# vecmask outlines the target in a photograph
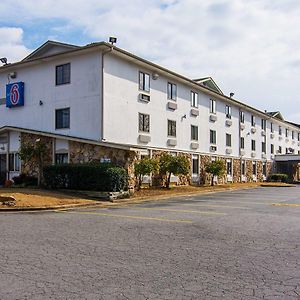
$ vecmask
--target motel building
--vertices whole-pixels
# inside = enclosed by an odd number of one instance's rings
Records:
[[[0,68],[0,184],[23,172],[33,172],[30,166],[22,164],[18,155],[21,143],[36,143],[42,140],[46,143],[48,150],[44,164],[79,163],[93,161],[110,161],[128,169],[129,175],[133,180],[133,164],[135,160],[145,156],[158,157],[165,152],[189,157],[191,163],[190,176],[171,177],[173,182],[179,184],[203,184],[208,182],[209,178],[205,171],[205,165],[211,161],[220,159],[224,161],[226,166],[226,175],[219,182],[244,182],[265,180],[269,173],[283,169],[288,165],[292,165],[295,171],[292,175],[294,180],[299,180],[300,144],[300,126],[284,120],[280,112],[264,112],[257,109],[224,94],[211,77],[190,79],[153,63],[108,43],[102,42],[80,46],[48,41],[17,63],[4,63]],[[146,183],[152,179],[144,177]]]

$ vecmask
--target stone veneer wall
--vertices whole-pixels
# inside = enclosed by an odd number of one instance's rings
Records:
[[[233,159],[233,182],[241,182],[241,160],[239,159]]]
[[[45,143],[47,149],[46,153],[43,158],[44,166],[52,164],[53,152],[53,139],[49,137],[42,136],[28,133],[21,133],[21,147],[25,145],[31,145],[37,143],[37,139],[41,139],[40,140],[41,143]],[[28,162],[22,162],[21,167],[21,173],[36,176],[38,172],[38,165],[36,160],[32,160]]]

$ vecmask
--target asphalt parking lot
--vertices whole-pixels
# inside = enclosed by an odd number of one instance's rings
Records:
[[[0,299],[219,299],[300,299],[300,186],[291,188],[259,188],[207,194],[103,209],[94,208],[59,211],[27,213],[1,213],[0,252]]]

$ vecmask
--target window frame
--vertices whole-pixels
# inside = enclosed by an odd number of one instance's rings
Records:
[[[199,129],[197,125],[191,125],[191,140],[194,141],[198,141],[199,139]],[[197,133],[196,134],[194,137],[193,133]],[[195,137],[197,138],[194,138]]]
[[[167,98],[170,100],[176,101],[177,99],[177,84],[170,82],[168,82],[167,85]]]
[[[217,134],[216,130],[214,130],[210,129],[210,144],[215,145],[217,144]]]
[[[151,82],[150,78],[151,78],[149,73],[143,72],[144,71],[139,71],[139,90],[145,92],[150,93],[150,80]],[[148,77],[148,89],[146,89],[146,77]]]
[[[199,96],[197,92],[191,91],[190,95],[191,99],[191,107],[195,108],[199,108]]]
[[[230,176],[232,176],[232,172],[233,170],[232,165],[232,161],[231,159],[227,159],[226,162],[226,174]]]
[[[70,63],[66,63],[58,65],[55,66],[55,85],[58,86],[68,84],[72,83],[71,82],[71,63],[69,62]],[[68,72],[69,72],[67,81],[64,81],[65,78],[64,71],[65,73],[64,69],[65,66],[69,66],[69,68]],[[59,80],[59,75],[58,77],[59,72],[59,68],[63,68],[61,70],[62,73],[61,78],[61,83]]]
[[[231,119],[232,115],[232,107],[229,105],[225,105],[225,114],[227,119]]]
[[[243,149],[244,151],[245,147],[245,138],[244,137],[240,137],[240,149]]]
[[[263,141],[261,144],[262,148],[262,153],[266,154],[266,142]]]
[[[251,142],[251,151],[256,151],[256,140],[252,139]]]
[[[167,133],[168,137],[171,137],[176,138],[177,133],[176,126],[176,122],[177,121],[173,120],[168,119],[167,122]],[[175,129],[175,133],[173,136],[174,127]],[[175,127],[174,125],[175,123]]]
[[[70,129],[70,124],[71,120],[70,115],[70,107],[65,107],[67,108],[63,108],[55,109],[55,130],[64,129]],[[68,117],[68,126],[66,126],[58,127],[58,113],[63,111],[65,110],[69,112]],[[62,122],[63,124],[63,121]]]
[[[256,120],[255,115],[251,115],[251,126],[254,127],[256,126]]]
[[[210,113],[212,114],[216,114],[216,100],[212,99],[210,99]]]
[[[261,119],[261,127],[263,131],[266,131],[266,119]]]
[[[138,131],[144,133],[150,133],[150,115],[148,114],[140,113],[139,111],[138,116]],[[147,128],[147,124],[145,124],[146,120],[146,117],[148,117],[148,131]],[[140,126],[141,124],[141,116],[143,120],[142,121],[142,127]]]
[[[54,161],[55,165],[66,164],[70,163],[69,162],[69,153],[67,152],[63,153],[55,153],[54,156]],[[62,158],[62,162],[58,162],[58,157],[63,157],[61,156],[66,156],[67,158],[67,162],[63,162],[63,160]]]
[[[10,152],[8,155],[8,171],[11,172],[20,172],[21,170],[21,159],[18,152]],[[11,156],[13,160],[11,162]]]
[[[244,124],[245,122],[245,112],[244,111],[240,111],[240,123]]]
[[[226,133],[226,147],[232,147],[232,135],[228,133]]]

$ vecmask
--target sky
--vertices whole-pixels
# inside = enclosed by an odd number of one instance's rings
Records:
[[[41,1],[31,0],[0,0],[0,57],[7,57],[9,62],[18,61],[49,39],[79,45],[83,45],[98,41],[107,41],[110,35],[118,38],[117,46],[172,70],[190,78],[211,76],[227,96],[231,92],[235,93],[234,98],[262,110],[275,111],[279,110],[286,120],[300,123],[300,0],[294,0],[130,0],[87,0],[45,0]]]

